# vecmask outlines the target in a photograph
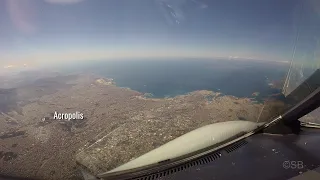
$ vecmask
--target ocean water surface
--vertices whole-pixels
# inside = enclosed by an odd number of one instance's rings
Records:
[[[209,90],[238,97],[253,97],[253,93],[258,92],[257,99],[263,99],[273,94],[280,93],[281,89],[272,88],[269,84],[281,81],[284,79],[288,68],[286,64],[275,62],[270,62],[220,59],[190,59],[162,60],[131,60],[97,61],[87,62],[76,67],[77,71],[88,72],[98,74],[109,78],[113,78],[117,86],[126,87],[144,93],[150,93],[156,98],[172,97],[198,90]],[[76,70],[65,66],[64,71],[73,71]]]

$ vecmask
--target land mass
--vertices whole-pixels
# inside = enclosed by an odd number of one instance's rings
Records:
[[[249,98],[239,98],[232,96],[227,96],[220,93],[204,90],[195,91],[188,94],[169,98],[154,98],[130,89],[117,87],[112,79],[105,78],[91,74],[61,75],[54,73],[41,78],[35,78],[37,73],[29,73],[27,77],[20,74],[24,79],[18,82],[19,74],[11,84],[6,83],[6,88],[0,89],[0,174],[45,179],[80,179],[80,175],[76,165],[76,161],[84,166],[95,174],[107,171],[133,159],[178,137],[197,128],[214,123],[234,120],[257,121],[266,121],[281,111],[284,103],[275,100],[270,102],[258,103]],[[68,121],[52,119],[54,111],[64,113],[82,112],[84,116],[83,120],[76,119]]]

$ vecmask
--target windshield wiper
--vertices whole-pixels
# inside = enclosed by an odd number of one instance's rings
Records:
[[[320,130],[320,124],[316,123],[308,122],[301,122],[301,124],[300,125],[307,128],[319,128]]]

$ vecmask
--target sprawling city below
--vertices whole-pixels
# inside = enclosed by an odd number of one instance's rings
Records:
[[[282,106],[282,102],[273,102],[272,106],[256,102],[253,97],[240,98],[206,90],[200,90],[168,98],[152,98],[145,94],[126,88],[118,87],[112,79],[90,74],[74,74],[68,75],[56,73],[30,71],[16,74],[5,79],[7,88],[0,91],[1,102],[0,107],[0,144],[1,174],[48,179],[78,179],[80,175],[76,165],[76,161],[94,173],[99,173],[110,170],[190,131],[208,124],[225,121],[238,120],[254,121],[268,119],[271,112]]]

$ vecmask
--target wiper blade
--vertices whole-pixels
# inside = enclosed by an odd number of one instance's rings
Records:
[[[308,122],[301,122],[301,126],[309,128],[319,128],[320,130],[320,124],[316,123]]]

